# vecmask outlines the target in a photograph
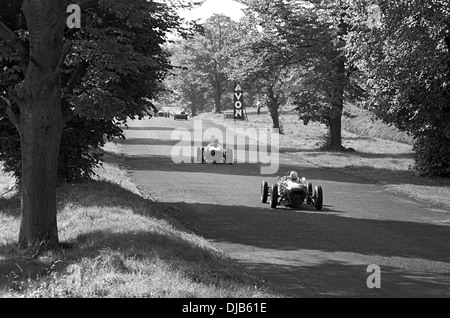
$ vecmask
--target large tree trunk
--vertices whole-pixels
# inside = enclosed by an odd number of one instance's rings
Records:
[[[342,145],[342,117],[344,105],[344,95],[346,83],[348,79],[345,72],[345,57],[339,57],[336,62],[336,74],[334,82],[334,94],[332,103],[333,109],[333,116],[329,120],[329,139],[327,147],[332,151],[342,151],[346,149]]]
[[[222,92],[222,88],[219,84],[216,88],[215,95],[215,113],[217,113],[217,114],[221,112],[221,108]]]
[[[329,120],[329,138],[327,148],[332,151],[340,151],[344,149],[342,145],[342,120],[340,116],[337,117]]]
[[[279,133],[282,134],[283,132],[280,123],[279,116],[279,112],[280,104],[278,99],[274,92],[272,87],[268,87],[267,90],[266,97],[266,101],[269,111],[273,124],[273,128],[275,129],[279,129]]]
[[[15,100],[19,104],[21,112],[20,119],[20,125],[22,156],[22,178],[21,182],[22,200],[21,204],[22,218],[19,239],[20,248],[37,248],[44,243],[48,247],[54,247],[59,243],[58,236],[56,198],[58,156],[63,125],[63,119],[61,109],[61,81],[59,67],[62,54],[66,1],[24,0],[23,9],[30,34],[30,62],[27,69],[23,87],[16,88]]]

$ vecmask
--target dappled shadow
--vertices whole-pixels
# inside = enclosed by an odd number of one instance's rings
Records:
[[[93,259],[103,254],[106,248],[112,252],[116,252],[123,256],[123,260],[130,258],[152,262],[156,260],[166,262],[169,268],[175,268],[184,276],[197,283],[216,286],[218,279],[224,278],[237,283],[247,284],[253,287],[263,283],[254,277],[241,275],[243,268],[219,252],[215,252],[196,240],[188,241],[185,236],[179,234],[170,226],[163,226],[156,221],[148,231],[129,231],[124,225],[122,233],[119,226],[113,230],[83,229],[81,234],[62,242],[62,250],[54,252],[41,258],[33,258],[18,251],[16,243],[0,244],[0,287],[20,291],[29,283],[50,274],[58,273],[67,274],[68,265],[87,259]],[[126,210],[131,210],[134,214],[161,220],[184,232],[191,232],[180,223],[168,216],[172,207],[158,204],[120,186],[106,181],[90,181],[84,183],[72,185],[66,185],[59,189],[58,199],[60,212],[66,207],[88,208],[93,207],[97,210],[106,211],[106,207],[122,208]],[[119,265],[121,271],[133,270],[126,268],[125,263],[114,261],[111,266]]]
[[[360,178],[365,178],[374,182],[383,183],[394,185],[408,184],[410,185],[438,187],[450,187],[450,178],[438,178],[420,177],[412,170],[397,170],[382,168],[377,168],[370,166],[362,166],[350,165],[343,168],[331,168],[338,172],[353,175]],[[366,173],[366,176],[358,176],[358,171],[360,175],[368,171],[371,173]],[[370,177],[370,175],[374,175],[374,177]],[[450,204],[450,197],[448,200]]]
[[[309,150],[307,151],[289,151],[292,152],[301,152],[308,153],[307,155],[311,157],[316,157],[333,155],[334,156],[340,157],[355,158],[353,157],[372,159],[391,159],[389,158],[396,159],[413,159],[413,153],[372,153],[356,151],[354,152],[332,152],[317,150]]]
[[[20,217],[20,206],[21,202],[20,193],[17,193],[11,197],[6,198],[2,197],[0,197],[0,214],[13,217]]]
[[[125,166],[132,171],[148,171],[171,172],[195,173],[204,174],[205,178],[210,175],[225,176],[225,175],[238,176],[259,177],[261,178],[272,179],[278,176],[283,176],[289,171],[295,170],[308,179],[313,180],[326,180],[336,182],[344,182],[364,184],[371,184],[371,181],[349,175],[337,173],[332,173],[328,170],[317,167],[301,162],[297,164],[282,164],[276,173],[265,175],[261,175],[261,167],[269,165],[257,163],[235,163],[231,165],[227,164],[201,164],[193,163],[193,157],[183,157],[185,163],[174,163],[171,157],[154,155],[124,155],[125,162]]]
[[[274,258],[266,257],[260,262],[244,261],[243,265],[253,273],[271,282],[274,290],[290,297],[343,297],[362,296],[375,297],[388,295],[401,296],[415,295],[413,291],[422,296],[439,296],[449,289],[448,281],[424,279],[426,275],[393,267],[383,267],[383,289],[380,293],[368,291],[364,284],[367,277],[366,267],[318,257],[323,261],[315,263],[308,257],[308,253],[347,253],[386,259],[402,258],[402,263],[417,259],[421,263],[430,261],[447,267],[447,276],[450,271],[450,232],[448,226],[402,221],[379,220],[352,218],[342,211],[335,211],[332,206],[327,206],[320,213],[309,207],[297,210],[279,208],[273,211],[267,204],[253,207],[234,205],[225,206],[213,204],[152,202],[115,184],[103,181],[92,181],[85,184],[66,186],[76,195],[60,196],[60,208],[68,204],[79,207],[93,207],[97,208],[119,206],[131,209],[137,214],[167,220],[179,228],[194,232],[215,243],[240,246],[244,249],[273,251]],[[184,263],[176,267],[193,280],[210,279],[199,272],[196,263],[199,259],[208,262],[217,256],[209,254],[201,247],[192,245],[167,232],[119,232],[97,231],[79,234],[70,243],[76,253],[67,252],[65,261],[60,264],[58,271],[63,272],[71,262],[95,257],[106,247],[128,256],[144,259],[152,255],[164,260]],[[11,253],[13,245],[0,245],[0,255],[7,255],[0,259],[0,273],[20,272],[19,267],[29,261],[21,259]],[[45,274],[49,264],[37,261],[32,264],[31,274]],[[226,267],[221,260],[211,266],[211,272],[224,274]],[[300,260],[284,259],[285,252],[307,254]],[[85,199],[90,192],[109,195],[101,200]],[[2,274],[0,284],[10,284],[10,278]],[[142,207],[137,212],[136,202]]]
[[[249,286],[262,285],[261,281],[257,282],[256,277],[247,276],[247,281],[239,281],[243,267],[219,253],[214,253],[205,247],[193,243],[170,232],[164,232],[161,228],[156,231],[135,231],[118,233],[114,231],[95,231],[81,234],[69,242],[64,242],[72,248],[59,252],[65,257],[56,263],[48,258],[33,258],[20,256],[11,252],[16,246],[0,244],[0,255],[9,255],[0,259],[0,288],[13,289],[19,289],[22,281],[31,281],[54,273],[68,274],[68,267],[73,263],[88,259],[93,259],[103,254],[106,246],[112,253],[116,251],[122,255],[123,259],[117,258],[111,260],[111,270],[117,270],[130,273],[134,270],[126,266],[124,260],[130,258],[152,264],[156,260],[166,262],[170,268],[176,268],[183,276],[197,283],[202,283],[208,285],[216,285],[218,277],[226,278],[236,283],[249,284]],[[208,272],[204,272],[206,265],[207,263]]]
[[[166,140],[147,138],[127,138],[124,140],[118,140],[117,143],[121,145],[133,145],[154,146],[172,146],[172,147],[177,145],[180,144],[180,140]]]
[[[124,130],[137,131],[173,131],[174,129],[175,128],[165,127],[122,127],[120,128]]]
[[[450,278],[443,276],[439,276],[420,273],[415,273],[391,266],[381,266],[381,289],[368,289],[367,280],[371,273],[367,273],[368,264],[362,265],[357,265],[341,261],[326,260],[317,264],[299,263],[295,265],[245,262],[248,269],[259,274],[269,282],[269,287],[276,292],[281,292],[288,297],[323,298],[347,297],[370,298],[433,298],[450,297]],[[270,282],[283,282],[282,287],[277,284],[270,284]]]
[[[449,226],[402,221],[353,218],[344,213],[331,213],[334,209],[317,213],[314,209],[294,210],[280,208],[273,210],[268,207],[226,206],[182,203],[173,204],[178,211],[175,216],[198,231],[207,239],[218,242],[226,242],[282,251],[309,250],[317,250],[327,252],[347,252],[374,256],[415,258],[443,262],[450,262],[450,230]]]

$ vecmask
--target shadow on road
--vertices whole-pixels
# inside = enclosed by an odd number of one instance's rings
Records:
[[[440,274],[449,276],[450,270],[450,232],[448,226],[409,222],[351,218],[344,214],[336,214],[330,209],[319,213],[312,209],[294,210],[280,208],[273,210],[266,206],[246,207],[237,205],[223,206],[211,204],[149,202],[149,215],[167,219],[166,215],[212,242],[238,244],[247,248],[259,248],[276,253],[290,251],[304,255],[304,261],[296,259],[284,263],[282,258],[275,260],[268,258],[257,263],[253,262],[242,262],[256,274],[277,283],[274,289],[288,296],[342,297],[355,295],[355,290],[360,288],[365,296],[384,296],[383,290],[398,291],[398,295],[407,296],[435,297],[443,295],[444,291],[450,291],[450,282],[426,277],[418,272],[395,267],[383,266],[383,288],[380,292],[367,290],[364,284],[368,275],[366,271],[367,265],[357,265],[329,259],[323,259],[319,262],[310,261],[308,255],[324,252],[336,254],[341,253],[354,253],[363,256],[381,258],[401,258],[405,262],[411,261],[439,263],[447,270]],[[97,231],[80,235],[76,240],[82,243],[85,239],[105,240],[105,245],[114,248],[127,249],[126,242],[165,240],[166,238],[153,237],[146,233],[105,233]],[[140,196],[126,190],[117,185],[101,181],[92,181],[87,188],[110,189],[113,193],[128,196],[129,208],[135,207],[135,200],[143,200]],[[85,195],[71,197],[71,205],[89,207],[89,202],[95,202],[97,208],[116,206],[114,200],[102,200],[102,206],[98,206],[98,202],[85,200]],[[11,271],[14,267],[15,258],[0,261],[0,272]],[[96,254],[99,250],[87,250],[80,254],[83,257]],[[6,253],[11,247],[7,245],[0,245],[0,254]],[[38,264],[37,271],[46,264]],[[180,250],[188,248],[181,244]],[[152,250],[152,243],[147,246]]]
[[[197,173],[238,176],[251,176],[269,180],[275,182],[277,176],[283,176],[289,171],[293,170],[298,171],[300,175],[305,177],[310,180],[319,180],[337,182],[343,182],[361,184],[373,184],[370,180],[355,177],[345,174],[329,172],[331,171],[300,162],[297,164],[282,164],[279,168],[278,173],[270,175],[261,175],[261,166],[270,166],[266,164],[246,163],[236,163],[232,165],[224,164],[194,164],[193,157],[183,157],[185,163],[176,164],[171,158],[165,155],[126,155],[120,156],[114,153],[106,152],[105,154],[114,158],[123,158],[128,169],[135,171],[149,171],[172,172]]]
[[[283,287],[271,286],[274,291],[278,291],[289,297],[329,298],[344,297],[397,298],[448,298],[450,294],[450,281],[443,281],[437,278],[427,277],[419,273],[412,273],[392,266],[382,266],[380,289],[369,289],[366,284],[370,273],[367,273],[367,265],[356,265],[337,261],[327,260],[320,264],[309,265],[305,264],[299,265],[290,265],[259,263],[245,263],[246,268],[260,275],[268,281],[284,281]],[[296,281],[293,277],[300,277],[302,281]]]
[[[325,211],[318,212],[307,207],[303,210],[293,210],[281,208],[274,210],[264,207],[218,206],[214,205],[181,203],[173,204],[167,203],[178,211],[174,216],[202,234],[205,238],[218,242],[226,242],[282,251],[297,250],[316,250],[328,252],[348,252],[372,256],[415,258],[450,263],[450,231],[448,226],[409,222],[351,218],[344,214],[332,214]]]

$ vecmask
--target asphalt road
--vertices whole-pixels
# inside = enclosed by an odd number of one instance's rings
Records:
[[[141,189],[152,196],[176,218],[265,280],[270,288],[288,297],[450,297],[450,211],[401,195],[386,191],[383,187],[328,169],[322,169],[297,161],[285,155],[280,155],[280,167],[278,173],[271,175],[261,175],[260,164],[242,163],[231,165],[215,165],[186,163],[176,164],[171,157],[173,149],[180,143],[176,134],[172,135],[175,129],[186,129],[199,141],[203,138],[202,133],[193,134],[194,121],[176,121],[164,118],[131,122],[126,132],[127,140],[121,143],[127,168],[131,171],[132,177]],[[279,207],[276,211],[260,201],[260,186],[263,180],[274,183],[277,175],[283,175],[293,169],[316,185],[322,185],[324,192],[324,209],[320,212],[307,206],[299,211]],[[381,288],[368,289],[367,281],[372,272],[368,272],[368,267],[373,264],[380,267]],[[212,122],[202,121],[203,131],[215,126]]]

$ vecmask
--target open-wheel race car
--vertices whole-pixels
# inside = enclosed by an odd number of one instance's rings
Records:
[[[215,139],[205,147],[197,147],[197,163],[206,163],[210,164],[221,163],[234,164],[233,149],[226,149],[219,143],[218,139]]]
[[[189,116],[186,112],[186,110],[185,112],[184,110],[179,113],[174,115],[174,120],[185,120],[187,121],[189,117]]]
[[[293,171],[288,173],[286,177],[278,177],[277,182],[269,187],[268,182],[264,181],[261,186],[261,202],[266,204],[269,199],[270,207],[274,209],[281,205],[293,208],[298,208],[305,203],[308,205],[314,206],[317,210],[321,210],[323,206],[323,191],[321,186],[316,186],[313,190],[313,184],[310,182],[306,182],[305,178],[300,179],[297,172]]]

